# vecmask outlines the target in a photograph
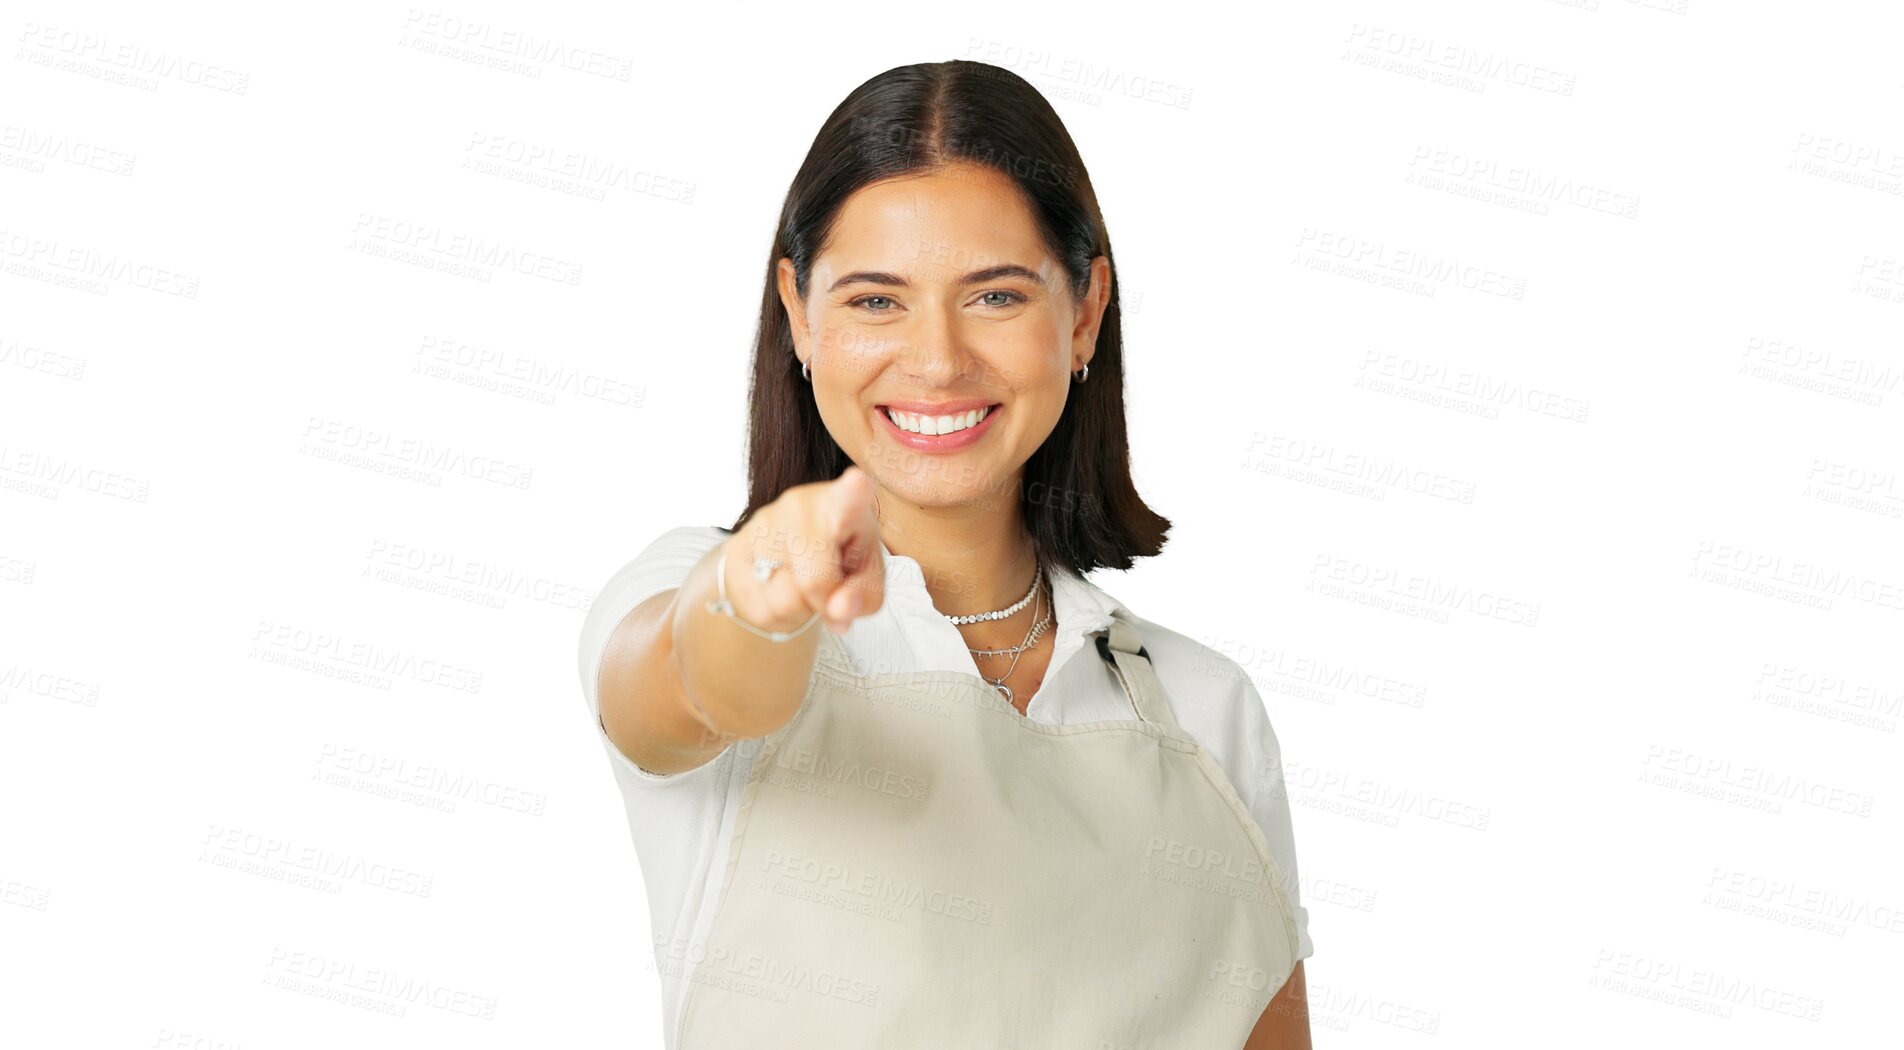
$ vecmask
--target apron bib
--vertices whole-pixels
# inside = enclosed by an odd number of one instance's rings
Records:
[[[1298,947],[1291,905],[1260,829],[1213,758],[1178,727],[1134,628],[1120,613],[1095,641],[1129,697],[1136,719],[1057,726],[1027,720],[980,676],[943,670],[859,675],[836,635],[826,634],[800,712],[763,742],[750,765],[728,851],[724,888],[706,946],[691,955],[676,1050],[730,1050],[741,1045],[846,1050],[995,1047],[1083,1050],[1240,1046],[1293,970]]]

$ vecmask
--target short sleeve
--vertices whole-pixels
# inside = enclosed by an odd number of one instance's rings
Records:
[[[1260,696],[1248,679],[1244,677],[1245,707],[1259,759],[1254,767],[1258,773],[1248,807],[1262,830],[1271,854],[1281,870],[1282,882],[1291,904],[1298,935],[1299,946],[1296,958],[1298,962],[1313,954],[1307,911],[1301,901],[1298,867],[1290,806],[1280,753],[1280,745]]]
[[[703,555],[727,537],[725,530],[712,526],[674,528],[663,533],[609,578],[586,613],[581,629],[578,654],[580,681],[592,730],[606,747],[616,768],[642,782],[690,780],[695,774],[719,765],[719,756],[692,770],[674,774],[653,773],[639,767],[614,744],[600,721],[598,678],[607,644],[622,621],[637,606],[654,595],[680,586]]]

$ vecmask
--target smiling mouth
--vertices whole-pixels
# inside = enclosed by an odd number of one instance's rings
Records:
[[[882,405],[876,407],[900,430],[923,436],[936,436],[954,434],[977,426],[1002,405],[997,402],[983,407],[955,413],[935,414],[907,412]]]

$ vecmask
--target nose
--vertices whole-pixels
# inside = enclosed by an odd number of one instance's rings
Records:
[[[896,358],[903,375],[924,387],[949,387],[960,381],[975,378],[982,364],[973,349],[956,303],[948,303],[942,308],[917,310],[908,321]]]

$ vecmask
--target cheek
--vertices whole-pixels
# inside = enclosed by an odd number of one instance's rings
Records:
[[[837,324],[819,331],[819,351],[831,364],[836,379],[840,385],[857,390],[868,385],[905,344],[891,333],[875,325]]]
[[[842,436],[870,428],[870,414],[863,411],[857,391],[840,383],[834,383],[817,390],[816,395],[818,407],[823,420],[829,428]]]
[[[1041,438],[1050,432],[1062,415],[1066,405],[1065,392],[1061,390],[1041,391],[1035,396],[1035,412],[1026,414],[1036,416],[1037,435]]]
[[[1015,399],[1040,400],[1053,396],[1053,390],[1059,390],[1058,379],[1067,377],[1068,352],[1066,345],[1056,340],[1040,325],[990,343],[983,359],[990,374],[986,378],[990,386],[1007,390]]]
[[[1028,454],[1042,444],[1064,412],[1068,391],[1051,375],[1045,374],[1036,381],[1013,393],[1010,410],[1002,421],[1010,444]]]

